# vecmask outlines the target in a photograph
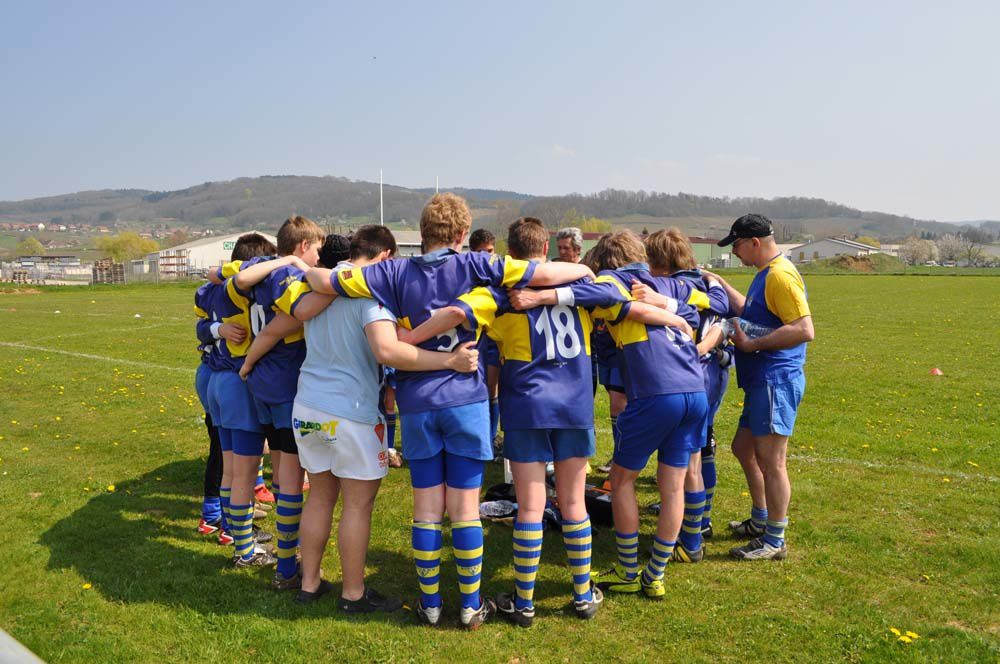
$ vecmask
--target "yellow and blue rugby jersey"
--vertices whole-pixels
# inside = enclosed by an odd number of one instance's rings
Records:
[[[351,297],[369,297],[378,301],[397,317],[400,324],[409,329],[414,328],[429,318],[435,310],[448,305],[476,286],[519,287],[528,284],[534,272],[534,263],[478,252],[459,254],[451,249],[441,249],[421,256],[382,262],[361,268],[346,269],[332,274],[330,283],[339,295]],[[488,399],[485,383],[485,358],[481,356],[480,371],[471,375],[449,371],[425,372],[396,371],[398,407],[401,413],[411,413],[475,403]],[[459,327],[419,345],[424,349],[451,352],[459,343],[478,340],[479,330],[470,331]]]
[[[748,290],[744,308],[741,317],[754,323],[772,328],[777,328],[803,317],[811,315],[804,281],[796,268],[785,256],[779,255],[755,275]],[[773,382],[783,382],[795,378],[803,372],[807,344],[803,343],[791,348],[781,350],[746,353],[737,350],[735,354],[737,381],[740,387],[758,386]]]
[[[303,331],[300,330],[287,336],[259,360],[247,379],[248,386],[254,397],[265,403],[276,404],[294,400],[300,368],[305,358],[306,350]],[[264,326],[271,322],[279,311],[291,316],[301,297],[311,291],[303,272],[295,266],[290,265],[276,269],[251,289],[251,321],[253,334],[257,337]]]
[[[480,287],[460,297],[455,304],[463,310],[470,324],[485,331],[498,345],[502,359],[500,379],[500,407],[501,421],[505,430],[524,429],[593,429],[593,398],[590,355],[590,337],[592,325],[589,315],[575,306],[544,306],[525,311],[516,311],[511,307],[505,290],[493,287]]]
[[[699,314],[693,303],[704,303],[708,297],[680,280],[651,276],[645,263],[635,263],[616,270],[601,271],[596,282],[571,286],[576,304],[588,307],[593,317],[607,320],[608,329],[618,348],[621,360],[620,365],[627,396],[631,400],[665,394],[704,392],[704,378],[694,341],[685,334],[671,328],[649,325],[626,318],[631,299],[630,289],[633,281],[638,281],[651,287],[657,292],[676,301],[676,312],[696,328]]]
[[[198,316],[214,323],[234,323],[249,331],[243,343],[235,344],[225,339],[213,340],[214,347],[207,360],[210,369],[217,371],[238,371],[252,341],[250,321],[250,298],[238,290],[230,277],[223,285],[206,283],[197,290],[195,296],[195,311]]]

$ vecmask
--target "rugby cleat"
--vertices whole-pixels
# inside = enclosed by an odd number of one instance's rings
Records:
[[[647,598],[659,601],[663,599],[665,595],[665,587],[662,578],[653,580],[647,583],[643,575],[640,574],[639,581],[643,592]]]
[[[346,613],[353,614],[371,613],[377,611],[388,612],[392,612],[402,607],[402,601],[397,598],[391,597],[386,597],[371,588],[366,586],[364,594],[357,600],[349,600],[340,596],[338,603],[339,608]]]
[[[270,503],[275,503],[275,497],[265,484],[260,484],[255,487],[254,492],[255,499],[257,502]]]
[[[477,610],[470,607],[464,607],[461,609],[460,618],[462,624],[466,629],[473,630],[477,629],[483,624],[491,619],[495,614],[497,609],[496,604],[492,598],[485,597],[481,599],[481,605]]]
[[[243,568],[264,567],[276,564],[277,558],[271,553],[265,550],[256,548],[249,558],[237,557],[234,563],[235,568],[239,569]]]
[[[301,583],[302,579],[300,569],[293,576],[287,578],[278,571],[276,569],[271,581],[271,588],[277,591],[292,590],[301,589]]]
[[[636,575],[630,579],[619,564],[615,563],[612,568],[599,573],[597,576],[597,588],[605,592],[626,593],[637,593],[640,589],[639,577]]]
[[[689,551],[681,542],[677,542],[671,556],[671,561],[682,563],[699,563],[704,559],[705,553],[705,548],[703,545],[694,551]]]
[[[702,527],[702,537],[704,540],[708,540],[712,539],[714,533],[711,521],[709,521],[708,525]]]
[[[736,547],[730,550],[730,555],[739,560],[784,560],[787,556],[787,548],[783,543],[781,547],[775,547],[767,543],[761,536],[740,547]]]
[[[495,600],[497,612],[507,620],[512,623],[521,627],[527,628],[532,626],[535,613],[534,606],[521,609],[516,608],[515,593],[501,593]]]
[[[257,525],[252,526],[252,530],[254,542],[260,544],[264,543],[269,542],[273,539],[273,535],[265,531],[261,530]]]
[[[659,515],[661,508],[661,502],[658,501],[647,506],[646,511],[651,514]]]
[[[443,604],[436,607],[423,607],[418,599],[415,603],[415,612],[420,622],[421,622],[430,626],[436,626],[439,624],[443,608]]]
[[[590,601],[582,600],[574,600],[573,608],[578,618],[586,620],[592,619],[596,614],[604,599],[603,592],[591,582],[592,599]]]
[[[221,527],[221,517],[210,521],[203,518],[200,520],[197,528],[199,534],[208,535],[219,531]]]
[[[751,518],[740,521],[730,521],[729,527],[733,534],[739,537],[756,538],[764,535],[765,529],[755,524]]]
[[[224,546],[233,545],[234,539],[231,534],[222,530],[218,530],[218,543],[220,546]]]

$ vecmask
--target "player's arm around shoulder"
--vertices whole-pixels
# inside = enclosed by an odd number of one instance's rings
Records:
[[[430,351],[398,340],[394,321],[388,320],[376,320],[364,326],[365,333],[372,352],[378,362],[405,371],[430,371],[449,370],[464,373],[471,373],[478,370],[479,362],[475,341],[459,345],[452,353]]]
[[[538,263],[526,285],[536,287],[553,286],[567,284],[584,279],[594,279],[595,275],[590,268],[582,264],[559,262]]]
[[[279,310],[271,321],[256,336],[251,344],[239,373],[240,377],[245,380],[257,362],[279,343],[284,338],[302,329],[302,322]]]

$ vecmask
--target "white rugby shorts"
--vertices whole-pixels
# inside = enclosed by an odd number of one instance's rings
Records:
[[[372,425],[337,417],[295,402],[292,411],[292,427],[298,448],[300,465],[310,474],[329,472],[340,478],[364,480],[384,479],[388,471],[388,455],[385,424],[380,415],[378,424]]]

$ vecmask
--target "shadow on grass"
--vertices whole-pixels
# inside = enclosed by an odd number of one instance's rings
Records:
[[[200,517],[199,480],[205,468],[201,460],[168,463],[138,478],[115,486],[115,491],[102,493],[43,533],[38,541],[50,550],[48,569],[73,569],[108,600],[125,603],[151,603],[186,608],[204,614],[250,614],[276,618],[345,616],[337,610],[335,598],[340,595],[339,579],[333,579],[336,586],[328,598],[307,607],[293,602],[294,592],[273,592],[268,585],[274,568],[255,570],[234,570],[231,564],[232,547],[217,546],[214,536],[199,536],[195,527]],[[409,558],[393,551],[373,550],[369,555],[369,584],[388,593],[402,585],[395,570],[412,568]],[[262,525],[273,532],[273,516]],[[335,546],[330,545],[325,556],[336,555]]]

